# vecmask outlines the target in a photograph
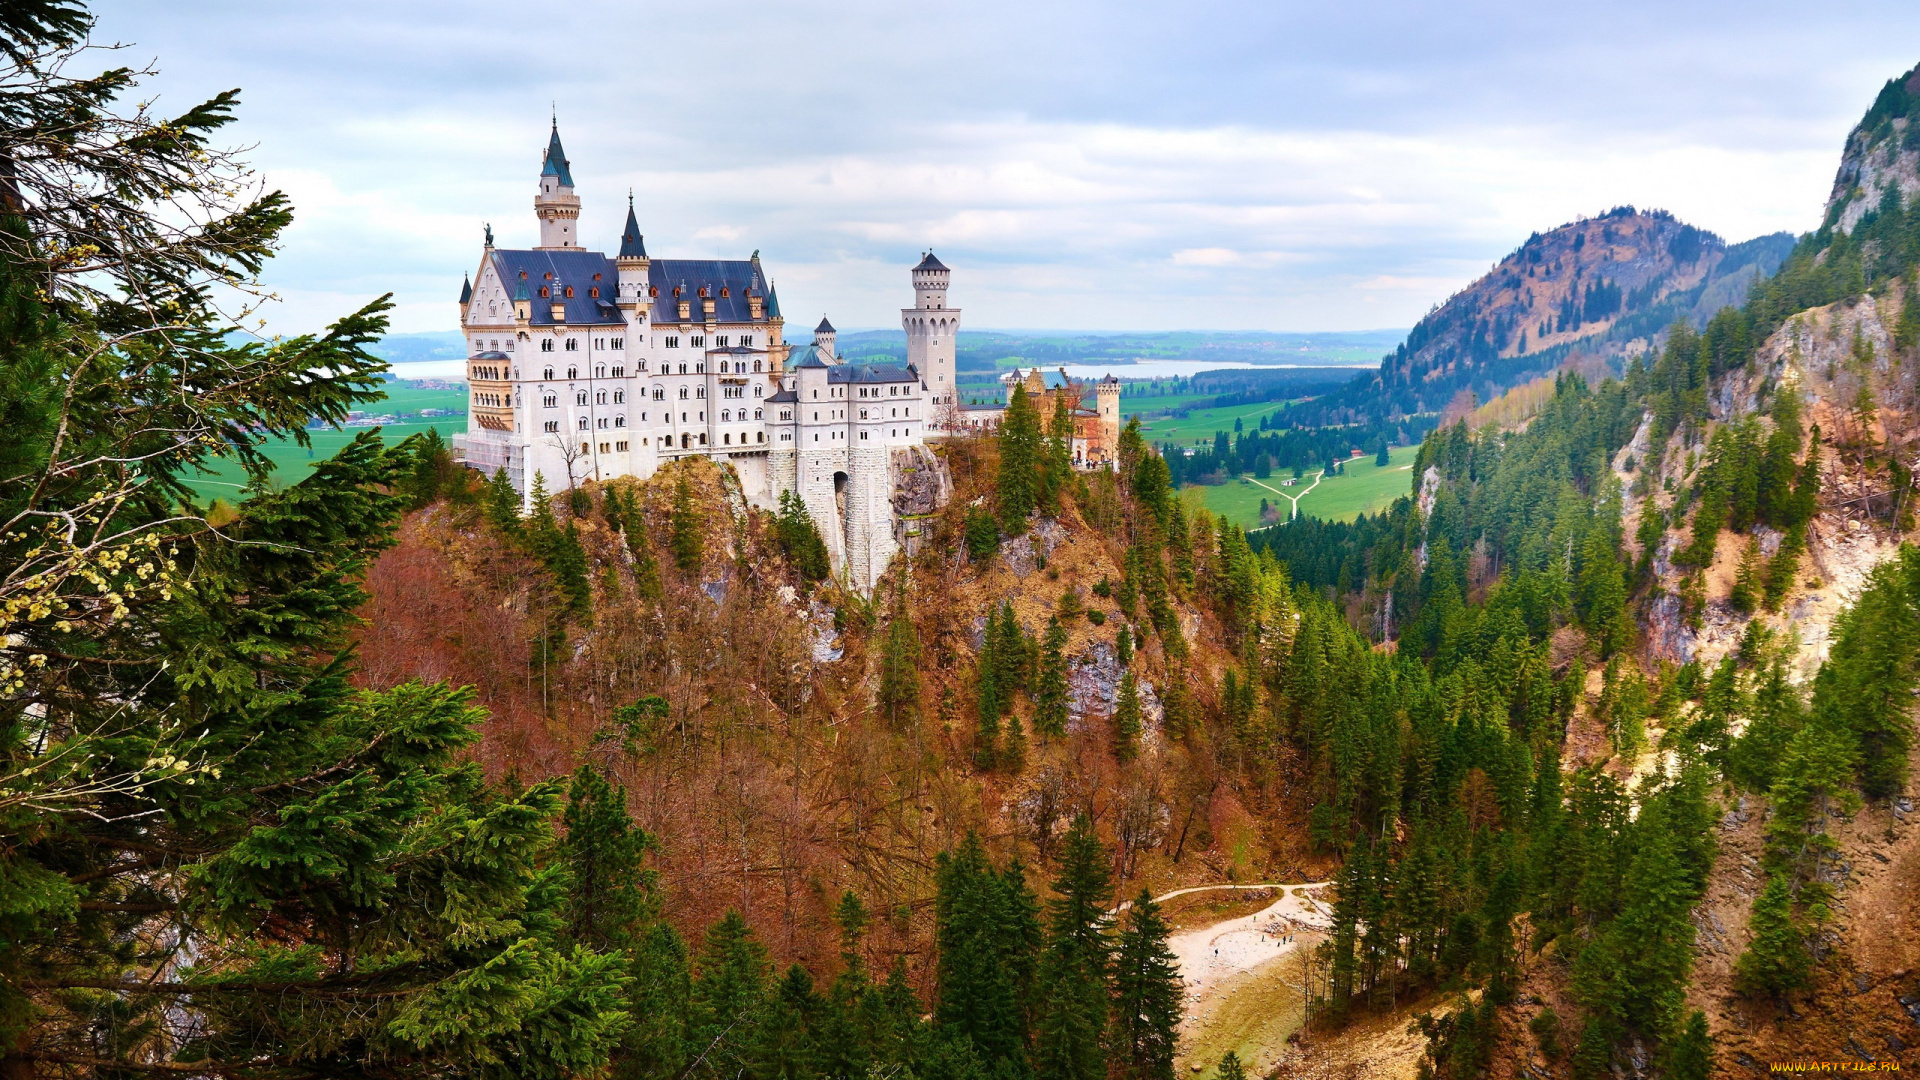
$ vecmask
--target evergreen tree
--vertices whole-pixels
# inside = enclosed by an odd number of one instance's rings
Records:
[[[692,986],[687,950],[679,936],[666,921],[658,921],[649,926],[632,952],[629,1010],[634,1022],[622,1041],[615,1064],[614,1075],[622,1080],[664,1080],[680,1076],[689,1059]]]
[[[1236,1052],[1229,1050],[1222,1058],[1218,1065],[1216,1073],[1216,1080],[1247,1080],[1247,1075],[1245,1069]]]
[[[1667,1074],[1670,1080],[1711,1080],[1714,1073],[1713,1046],[1706,1018],[1703,1012],[1696,1010],[1689,1015],[1687,1022],[1669,1048]]]
[[[719,1079],[754,1074],[765,1041],[762,1029],[768,1018],[770,967],[766,951],[738,911],[729,909],[721,920],[708,928],[691,992],[688,1050],[698,1065],[692,1075]]]
[[[1070,691],[1065,653],[1067,634],[1058,617],[1052,617],[1043,640],[1034,693],[1034,711],[1033,724],[1035,732],[1056,737],[1064,735],[1068,718]]]
[[[1046,438],[1042,447],[1041,469],[1037,502],[1043,512],[1057,513],[1059,496],[1071,479],[1072,471],[1072,456],[1073,422],[1069,406],[1067,388],[1053,394],[1054,408],[1048,423]]]
[[[941,854],[936,863],[935,939],[937,954],[934,1023],[946,1040],[969,1042],[985,1067],[1022,1073],[1026,1062],[1026,1003],[1023,989],[1031,979],[1033,939],[1031,900],[1016,867],[1004,875],[995,872],[976,833],[969,833],[954,852]]]
[[[646,922],[655,916],[654,873],[643,866],[645,854],[656,846],[653,837],[633,825],[627,810],[624,789],[609,782],[590,766],[583,765],[575,772],[564,820],[566,835],[558,851],[569,872],[567,927],[571,939],[597,951],[623,951],[633,947]]]
[[[1131,668],[1134,652],[1133,638],[1129,626],[1122,625],[1116,635],[1116,662],[1122,669]]]
[[[831,575],[829,551],[804,502],[796,492],[790,489],[782,493],[775,521],[775,534],[784,552],[799,572],[804,584],[825,580]]]
[[[1140,1080],[1172,1080],[1184,986],[1178,970],[1178,959],[1167,947],[1168,928],[1148,890],[1143,888],[1129,909],[1115,950],[1113,1008],[1115,1073]]]
[[[1806,947],[1804,934],[1793,913],[1793,886],[1785,875],[1777,872],[1770,875],[1766,886],[1755,900],[1749,921],[1750,944],[1737,960],[1736,985],[1746,995],[1766,994],[1778,999],[1807,985],[1811,974],[1812,959]]]
[[[632,557],[632,570],[638,595],[647,600],[658,600],[663,592],[656,557],[649,541],[644,507],[640,492],[635,490],[627,497],[621,498],[613,511],[617,515],[619,527],[624,535],[628,550]]]
[[[1759,579],[1761,571],[1760,563],[1761,557],[1758,537],[1750,536],[1744,548],[1737,568],[1735,580],[1730,593],[1729,602],[1738,611],[1745,613],[1753,611],[1761,599],[1762,583]]]
[[[1118,690],[1114,718],[1113,751],[1116,758],[1123,762],[1131,760],[1138,755],[1140,737],[1143,729],[1142,710],[1134,674],[1130,669],[1123,672]]]
[[[1040,428],[1034,407],[1021,384],[1016,382],[1011,391],[998,434],[999,464],[996,498],[1002,530],[1009,536],[1018,536],[1027,532],[1027,522],[1036,507],[1039,495]]]
[[[519,494],[515,491],[503,468],[497,470],[487,485],[484,500],[485,512],[489,522],[503,535],[509,537],[517,536],[521,523],[520,507],[521,501]]]
[[[1048,903],[1048,934],[1040,971],[1040,1011],[1035,1028],[1034,1065],[1038,1075],[1061,1080],[1099,1080],[1107,1075],[1103,1049],[1108,1017],[1108,977],[1112,957],[1106,931],[1110,893],[1107,854],[1093,833],[1091,820],[1083,813],[1077,816],[1063,841],[1060,876],[1054,883],[1055,899]]]
[[[264,341],[227,321],[216,298],[253,290],[292,213],[285,195],[252,184],[247,166],[212,140],[235,117],[232,91],[162,121],[140,108],[139,72],[96,65],[82,55],[93,22],[79,5],[27,0],[0,8],[0,141],[8,148],[0,211],[0,477],[0,695],[5,695],[0,868],[0,1076],[490,1076],[507,1060],[519,1076],[544,1080],[602,1071],[628,1020],[620,959],[575,948],[564,939],[564,877],[553,861],[561,784],[494,790],[469,754],[484,717],[464,691],[410,681],[380,692],[353,690],[363,575],[394,536],[419,443],[390,447],[366,432],[286,486],[272,484],[271,442],[309,444],[309,422],[333,426],[380,395],[383,363],[369,351],[387,330],[384,298],[314,334]],[[187,481],[224,463],[247,475],[248,498],[214,515]]]
[[[992,513],[982,507],[975,506],[967,509],[964,516],[964,540],[969,558],[977,562],[984,560],[997,552],[1000,541],[999,526]]]
[[[919,636],[907,608],[904,577],[897,584],[882,657],[877,706],[892,726],[899,728],[912,722],[918,715],[921,686],[918,666],[920,654]]]
[[[675,470],[673,494],[669,517],[669,542],[676,566],[684,573],[694,573],[700,570],[704,559],[703,516],[696,502],[685,466]]]

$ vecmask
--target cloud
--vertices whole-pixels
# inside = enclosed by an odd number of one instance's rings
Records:
[[[870,1],[763,5],[749,17],[688,21],[615,0],[579,0],[558,32],[565,47],[528,49],[524,7],[487,0],[456,7],[351,1],[301,6],[206,0],[171,6],[108,0],[99,6],[101,36],[139,42],[133,55],[158,57],[163,110],[238,84],[246,89],[235,136],[299,208],[268,282],[288,299],[272,316],[296,331],[392,290],[401,330],[450,327],[460,275],[476,265],[483,222],[507,245],[533,243],[532,185],[553,102],[584,202],[582,236],[611,248],[631,189],[649,250],[660,256],[741,257],[759,248],[789,312],[828,310],[841,325],[892,325],[907,296],[907,269],[928,246],[955,268],[954,295],[971,327],[1330,329],[1407,325],[1534,232],[1623,203],[1662,208],[1732,239],[1816,224],[1844,135],[1884,80],[1909,66],[1920,10],[1883,0],[1860,4],[1851,20],[1809,20],[1795,3],[1609,4],[1602,34],[1589,10],[1516,3],[1322,5],[1288,2],[977,3],[933,8]]]

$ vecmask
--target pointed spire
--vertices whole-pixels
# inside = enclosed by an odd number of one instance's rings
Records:
[[[463,285],[460,293],[459,302],[462,306],[470,303],[472,294],[472,290],[469,276],[463,274]]]
[[[822,319],[815,329],[815,334],[830,334],[835,333],[835,329],[831,324],[824,314]]]
[[[777,295],[777,286],[769,280],[767,296],[767,314],[770,319],[782,318]]]
[[[550,142],[543,159],[542,176],[556,176],[560,185],[566,187],[574,186],[569,169],[569,163],[566,158],[557,130],[557,113],[550,134]]]
[[[644,239],[639,230],[630,192],[628,214],[622,234],[617,258],[647,258],[644,246]]]

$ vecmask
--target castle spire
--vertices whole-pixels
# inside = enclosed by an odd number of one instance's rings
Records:
[[[622,259],[631,258],[647,258],[644,246],[644,238],[639,229],[630,193],[628,212],[617,257]]]
[[[557,115],[550,132],[550,140],[544,156],[535,203],[536,214],[540,220],[541,249],[578,247],[576,228],[580,210],[580,201],[575,192],[570,166],[557,133]]]

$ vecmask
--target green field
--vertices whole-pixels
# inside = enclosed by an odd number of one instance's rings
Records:
[[[391,415],[395,422],[380,424],[383,440],[392,443],[436,427],[445,440],[466,429],[464,389],[435,389],[402,382],[390,383],[383,401],[366,405],[360,410],[370,416]],[[330,458],[366,428],[351,427],[339,430],[328,429],[308,430],[311,447],[305,449],[292,440],[274,440],[263,447],[265,453],[275,466],[273,482],[276,487],[298,483],[312,463]],[[212,472],[186,477],[188,484],[204,499],[222,498],[232,501],[240,492],[246,477],[236,463],[220,462]],[[422,417],[418,414],[425,409],[456,411],[461,415]]]
[[[1199,442],[1212,443],[1217,431],[1231,432],[1236,419],[1243,420],[1248,429],[1257,429],[1259,418],[1283,408],[1285,402],[1277,400],[1245,405],[1193,410],[1184,418],[1167,417],[1142,420],[1142,428],[1149,444],[1172,443],[1179,445],[1195,445]],[[1131,417],[1136,411],[1147,412],[1144,408],[1137,409],[1123,397],[1122,413]],[[1143,398],[1142,403],[1163,399]]]
[[[1411,466],[1419,447],[1408,446],[1391,449],[1389,465],[1383,468],[1375,465],[1372,456],[1347,461],[1344,474],[1326,478],[1308,494],[1301,497],[1298,506],[1300,515],[1345,522],[1363,513],[1373,514],[1388,508],[1396,498],[1411,493],[1412,479]],[[1246,528],[1259,527],[1259,502],[1264,498],[1279,507],[1283,522],[1290,511],[1290,500],[1244,476],[1221,485],[1188,487],[1182,490],[1183,498],[1200,501],[1212,512]],[[1288,474],[1278,471],[1263,483],[1281,491],[1300,491],[1311,483],[1311,474],[1290,490],[1281,484]]]

